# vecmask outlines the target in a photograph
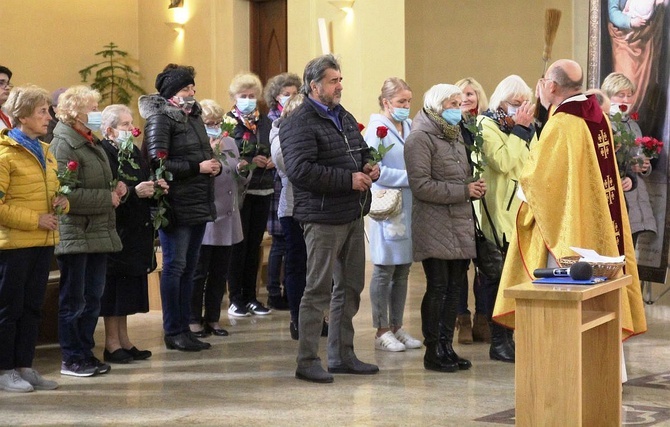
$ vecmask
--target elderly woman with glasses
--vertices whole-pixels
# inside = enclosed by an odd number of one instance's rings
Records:
[[[61,175],[71,175],[69,182],[71,191],[67,194],[70,204],[70,212],[59,217],[61,239],[55,251],[60,269],[59,322],[58,331],[62,354],[61,374],[82,377],[109,372],[110,366],[96,358],[93,353],[95,345],[94,336],[100,309],[100,300],[104,290],[108,254],[122,250],[121,241],[116,231],[116,218],[115,211],[128,190],[122,182],[110,189],[113,177],[106,154],[94,132],[100,130],[101,114],[98,110],[99,92],[85,86],[76,86],[70,88],[60,95],[57,116],[60,121],[55,128],[51,148],[58,162],[58,169]]]
[[[56,382],[44,379],[36,370],[32,369],[41,311],[44,300],[54,245],[59,242],[58,221],[54,209],[68,209],[67,199],[61,195],[57,195],[58,179],[55,171],[56,161],[47,144],[38,139],[46,133],[50,118],[48,110],[49,95],[44,89],[30,86],[15,88],[10,94],[5,104],[13,129],[0,131],[0,344],[0,389],[12,392],[29,392],[35,390],[50,390],[59,387]]]
[[[469,369],[472,365],[469,361],[458,356],[452,346],[459,294],[467,277],[468,260],[476,257],[475,231],[471,201],[482,197],[486,192],[486,184],[483,179],[472,181],[472,171],[467,159],[467,151],[460,131],[462,92],[457,86],[448,84],[437,84],[424,94],[424,105],[413,121],[412,129],[405,142],[404,158],[413,199],[412,222],[413,261],[421,261],[426,275],[426,290],[421,307],[422,328],[426,350],[424,357],[424,369],[446,372]]]

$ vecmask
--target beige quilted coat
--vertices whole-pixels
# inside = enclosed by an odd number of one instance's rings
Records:
[[[466,182],[473,174],[467,160],[466,150],[459,131],[458,138],[451,141],[445,139],[436,123],[422,110],[417,115],[413,122],[412,130],[406,140],[404,153],[410,187],[413,197],[412,224],[413,255],[415,261],[421,261],[428,258],[445,259],[471,259],[476,257],[473,214]]]

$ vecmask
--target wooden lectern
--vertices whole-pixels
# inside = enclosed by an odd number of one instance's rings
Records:
[[[536,285],[528,282],[504,290],[504,297],[516,299],[515,326],[516,355],[515,376],[516,426],[617,426],[621,424],[621,293],[623,288],[632,282],[631,276],[627,276],[592,285]]]

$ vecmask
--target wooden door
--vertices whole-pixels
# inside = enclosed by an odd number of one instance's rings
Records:
[[[287,71],[287,0],[252,0],[250,11],[250,57],[251,71],[257,74],[264,85],[270,77]]]

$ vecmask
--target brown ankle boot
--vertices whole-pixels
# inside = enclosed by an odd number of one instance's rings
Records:
[[[476,342],[482,342],[491,343],[491,335],[489,325],[486,316],[482,315],[478,313],[475,313],[472,331],[473,340]]]
[[[456,327],[458,330],[458,343],[463,344],[471,344],[473,341],[473,332],[471,319],[471,315],[468,313],[465,314],[459,315],[458,314],[456,322]]]

